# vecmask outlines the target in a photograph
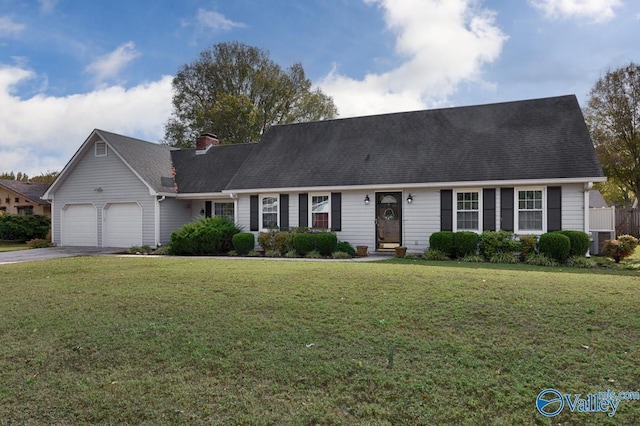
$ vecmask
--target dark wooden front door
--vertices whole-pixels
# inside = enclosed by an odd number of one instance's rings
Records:
[[[376,194],[376,234],[377,250],[392,250],[396,247],[401,246],[402,205],[402,192],[380,192]]]

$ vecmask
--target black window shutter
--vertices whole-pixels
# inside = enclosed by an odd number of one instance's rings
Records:
[[[514,232],[514,188],[502,188],[500,192],[501,194],[501,230],[504,230]]]
[[[341,231],[341,193],[331,193],[331,229],[334,231]]]
[[[250,195],[250,231],[259,231],[259,201],[257,195]]]
[[[547,187],[547,231],[557,231],[562,229],[561,221],[561,186],[555,187]]]
[[[280,194],[280,203],[279,207],[280,211],[280,228],[285,229],[289,228],[289,194]]]
[[[452,231],[453,229],[453,190],[440,190],[441,212],[441,231]]]
[[[308,227],[308,193],[300,193],[299,196],[299,227]]]
[[[483,225],[482,230],[489,231],[496,231],[495,196],[495,188],[484,188],[483,191]]]
[[[205,216],[206,218],[210,218],[212,215],[212,201],[205,201]]]

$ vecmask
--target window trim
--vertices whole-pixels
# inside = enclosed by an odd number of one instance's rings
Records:
[[[213,203],[212,210],[212,216],[222,216],[227,217],[235,221],[236,219],[236,206],[234,201],[230,201],[212,200],[212,205]],[[233,214],[232,216],[226,215],[220,215],[216,214],[216,205],[218,205],[219,204],[229,204],[233,206]]]
[[[453,191],[452,202],[453,206],[452,207],[453,213],[452,228],[453,232],[465,231],[468,232],[474,232],[479,234],[483,232],[483,188],[461,188]],[[456,196],[460,193],[472,193],[474,192],[478,194],[478,229],[469,229],[459,228],[458,225],[457,213],[459,212],[457,205],[458,201]],[[469,211],[467,210],[460,210],[460,212]]]
[[[547,232],[547,212],[546,187],[535,186],[537,187],[514,187],[514,234],[527,235],[541,235]],[[519,203],[519,193],[524,191],[541,191],[541,199],[542,203],[541,207],[542,213],[542,230],[526,230],[528,229],[520,230],[519,216],[520,212]],[[525,211],[538,211],[536,210],[522,210]]]
[[[321,197],[319,196],[327,197],[328,219],[328,224],[327,228],[317,228],[320,229],[325,229],[329,232],[332,228],[332,214],[331,193],[321,193],[308,193],[308,223],[310,228],[313,228],[313,213],[312,209],[313,203],[313,197]]]
[[[272,194],[261,194],[259,197],[258,213],[259,215],[259,227],[262,231],[266,231],[271,228],[267,228],[264,226],[263,217],[264,212],[263,209],[263,202],[265,198],[275,198],[277,207],[275,212],[276,216],[276,227],[280,227],[280,205],[279,194],[274,193]]]

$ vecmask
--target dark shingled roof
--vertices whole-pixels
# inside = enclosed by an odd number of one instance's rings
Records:
[[[253,150],[256,144],[237,144],[233,145],[225,145],[213,146],[205,153],[197,155],[195,149],[175,151],[171,153],[176,172],[175,178],[179,193],[210,193],[222,191],[243,163]]]
[[[484,181],[565,178],[597,178],[603,175],[575,95],[493,104],[390,114],[298,124],[274,126],[269,129],[227,186],[229,190],[260,188],[273,188]]]
[[[49,183],[29,182],[0,179],[0,186],[4,187],[9,190],[14,192],[31,201],[38,204],[49,204],[49,201],[44,201],[40,198],[50,185]]]
[[[157,192],[174,192],[173,184],[171,178],[172,174],[171,151],[177,149],[168,146],[128,137],[102,130],[96,129],[95,132],[105,141],[111,145],[122,157],[140,176],[151,188]]]

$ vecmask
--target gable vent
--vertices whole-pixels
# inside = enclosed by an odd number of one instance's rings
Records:
[[[107,150],[106,143],[101,141],[95,143],[95,156],[98,157],[106,156],[107,154]]]

